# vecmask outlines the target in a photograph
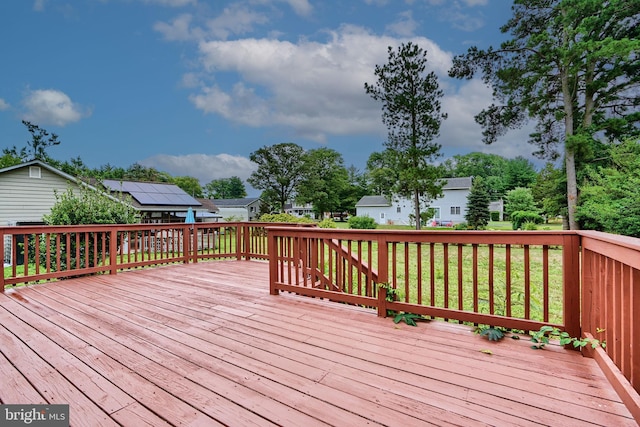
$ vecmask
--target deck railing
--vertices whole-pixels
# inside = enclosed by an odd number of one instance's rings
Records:
[[[271,293],[276,293],[281,290],[376,308],[382,316],[389,310],[419,314],[437,318],[525,330],[536,330],[545,325],[554,325],[578,336],[580,331],[579,306],[579,236],[570,232],[504,232],[442,231],[339,230],[270,228]]]
[[[240,222],[227,223],[98,225],[74,226],[34,226],[0,227],[0,241],[3,257],[3,264],[10,264],[9,268],[0,270],[0,285],[4,291],[4,286],[72,277],[103,272],[114,274],[119,271],[141,267],[175,263],[187,263],[213,259],[268,259],[266,227],[272,223]]]
[[[104,272],[112,274],[128,269],[173,263],[188,263],[212,259],[268,259],[270,263],[270,290],[273,295],[285,291],[374,308],[383,317],[390,311],[412,313],[454,321],[497,326],[523,330],[537,330],[543,325],[553,325],[567,331],[571,336],[594,337],[607,343],[607,347],[585,352],[594,357],[636,418],[640,423],[640,351],[636,345],[640,340],[640,239],[587,231],[493,232],[449,231],[340,230],[253,223],[144,224],[122,225],[0,227],[0,243],[4,262],[11,266],[0,270],[0,287]]]
[[[597,360],[601,368],[636,419],[640,424],[640,400],[636,392],[640,391],[640,239],[589,231],[580,231],[582,251],[582,275],[581,323],[583,336],[594,337],[607,342],[606,351],[600,348],[589,354]]]
[[[273,295],[285,291],[375,308],[381,317],[389,311],[411,313],[461,322],[499,326],[528,331],[537,330],[544,325],[552,325],[567,331],[572,337],[590,337],[606,342],[606,349],[585,347],[585,353],[594,357],[635,417],[640,423],[640,351],[635,344],[640,343],[640,239],[595,232],[505,232],[352,230],[344,231],[311,229],[269,228],[270,290]]]

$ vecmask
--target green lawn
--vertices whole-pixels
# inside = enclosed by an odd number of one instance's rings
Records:
[[[498,231],[503,230],[512,231],[512,224],[508,221],[496,222],[492,221],[487,225],[487,230]],[[548,224],[540,224],[538,227],[538,231],[553,230],[553,231],[562,230],[562,221],[555,221]],[[395,225],[378,225],[378,229],[403,230],[414,230],[415,226]],[[449,227],[423,227],[423,230],[453,230]],[[349,229],[348,222],[336,222],[335,223],[339,229]]]

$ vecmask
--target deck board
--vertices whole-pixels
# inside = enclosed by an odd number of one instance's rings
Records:
[[[268,293],[268,266],[265,262],[217,261],[79,278],[9,290],[0,297],[0,403],[70,403],[72,425],[218,425],[353,426],[357,425],[528,426],[637,425],[593,360],[554,345],[540,351],[531,350],[526,340],[491,343],[472,333],[468,327],[431,321],[412,327],[376,317],[372,310],[287,294],[273,296]]]

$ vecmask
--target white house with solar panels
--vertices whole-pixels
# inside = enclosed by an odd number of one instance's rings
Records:
[[[432,201],[428,206],[435,211],[432,223],[451,226],[465,221],[464,217],[467,210],[467,198],[471,190],[472,180],[471,176],[461,178],[449,178],[444,180],[443,196]],[[379,224],[411,225],[415,223],[411,219],[414,213],[414,205],[412,200],[400,197],[372,196],[363,196],[356,205],[356,216],[368,216],[374,219]]]

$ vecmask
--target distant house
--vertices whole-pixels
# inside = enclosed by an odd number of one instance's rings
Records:
[[[212,202],[216,205],[219,210],[218,212],[225,220],[229,218],[234,218],[234,220],[243,221],[254,221],[258,219],[260,215],[261,202],[261,198],[238,198],[234,199],[213,199]]]
[[[284,208],[284,212],[291,215],[298,217],[303,217],[307,216],[313,219],[314,215],[313,210],[313,206],[309,203],[302,205],[298,204],[294,202],[295,203],[289,203],[285,204]]]
[[[219,208],[214,204],[212,200],[204,198],[196,198],[197,201],[201,203],[202,207],[207,211],[199,211],[195,212],[197,222],[217,222],[223,218],[219,212]]]
[[[498,220],[500,221],[504,221],[504,200],[502,199],[497,200],[499,201],[494,201],[490,202],[489,208],[490,212],[498,212]]]
[[[368,216],[374,219],[379,224],[389,224],[408,225],[412,224],[411,218],[414,213],[413,201],[402,197],[370,196],[363,196],[356,205],[356,216]],[[467,198],[471,188],[472,180],[471,176],[461,178],[447,178],[443,188],[443,196],[432,201],[428,207],[435,210],[433,218],[437,222],[454,224],[464,222],[467,208]]]

